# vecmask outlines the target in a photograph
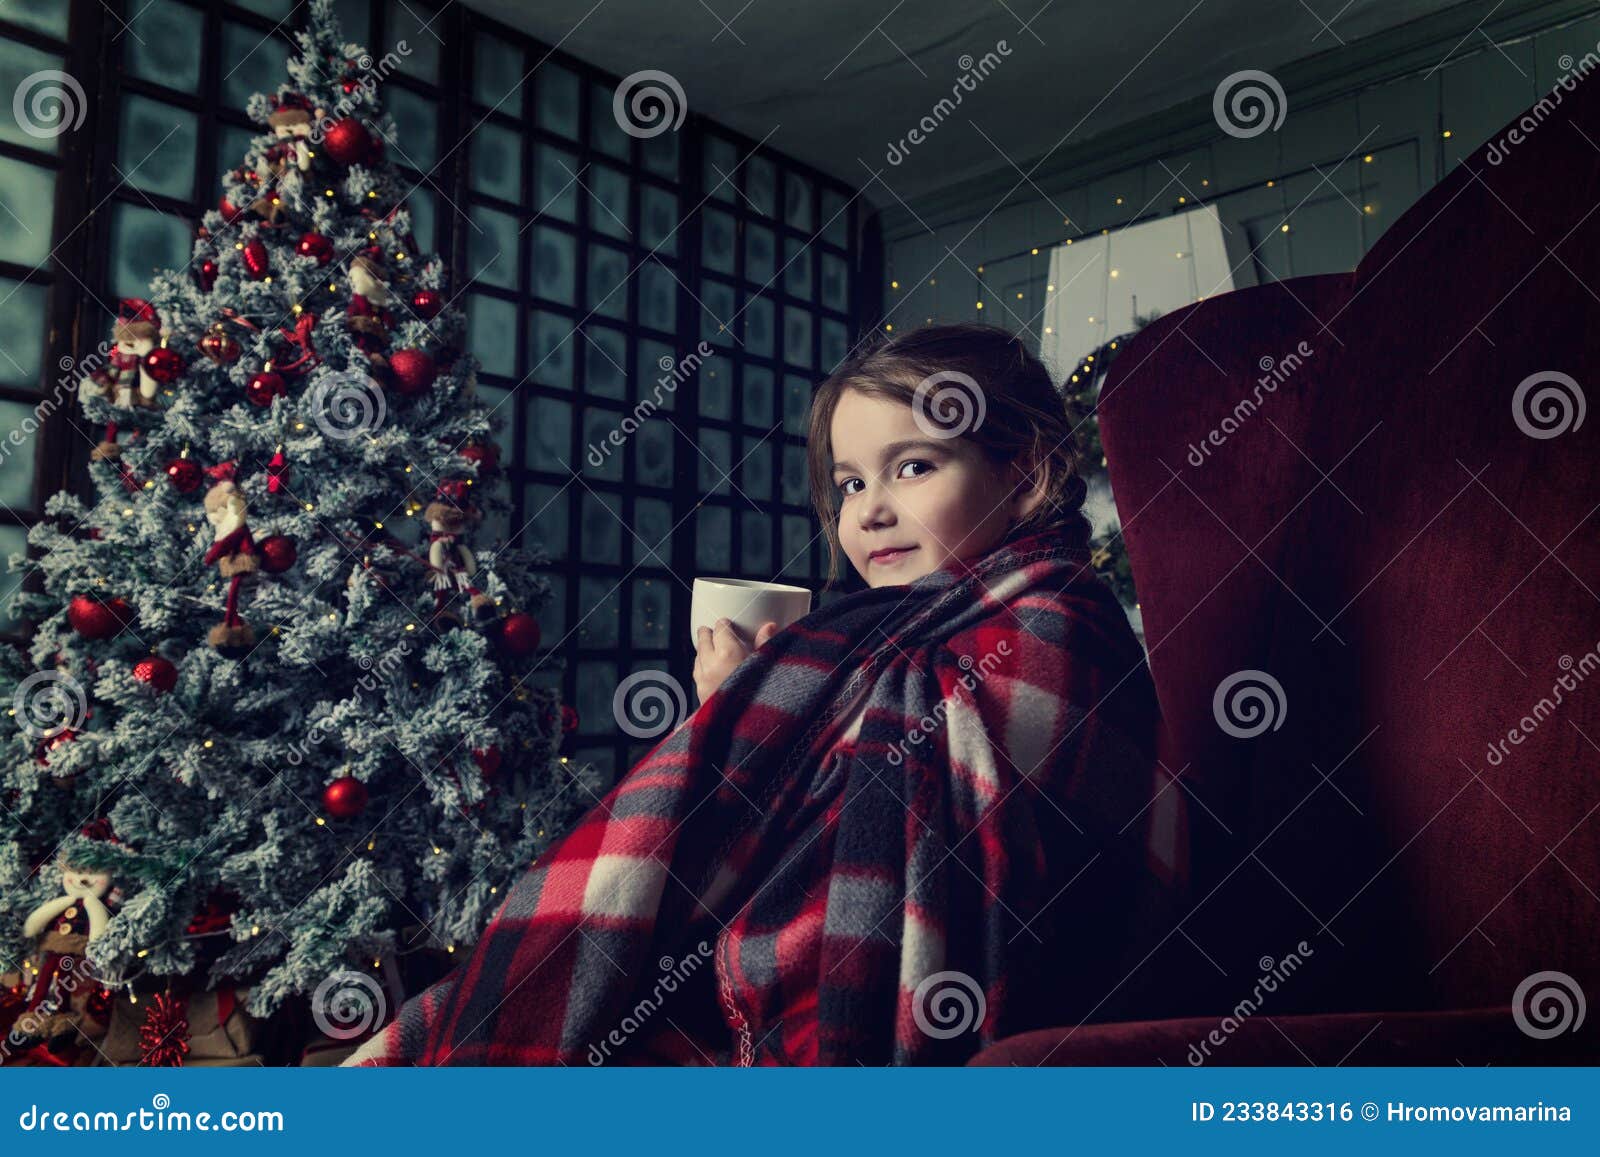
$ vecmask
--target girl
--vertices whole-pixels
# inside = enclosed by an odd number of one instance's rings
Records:
[[[406,1004],[395,1021],[347,1064],[959,1063],[998,1038],[1033,1028],[1127,1014],[1144,948],[1140,927],[1175,898],[1149,868],[1146,840],[1155,792],[1156,701],[1143,656],[1122,611],[1089,563],[1083,486],[1071,424],[1047,371],[1016,336],[988,327],[948,325],[877,342],[839,367],[814,397],[809,444],[813,500],[830,546],[830,583],[842,553],[866,585],[779,631],[765,624],[749,651],[726,622],[699,636],[695,674],[703,705],[641,761],[516,886],[466,963]]]

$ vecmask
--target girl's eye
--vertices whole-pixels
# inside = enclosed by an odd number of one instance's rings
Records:
[[[908,460],[902,464],[901,469],[903,473],[905,467],[910,466],[918,466],[930,469],[934,468],[932,463],[922,460]],[[910,477],[916,477],[921,475],[910,475]]]
[[[849,478],[838,484],[838,488],[843,496],[847,496],[852,493],[848,488],[852,483],[860,482],[860,479],[853,478]]]

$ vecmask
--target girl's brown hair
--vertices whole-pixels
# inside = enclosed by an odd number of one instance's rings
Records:
[[[1064,533],[1080,543],[1088,540],[1091,528],[1082,510],[1086,490],[1081,453],[1065,401],[1047,369],[1019,337],[1000,327],[971,324],[927,326],[893,338],[881,332],[839,365],[817,389],[812,405],[807,448],[812,503],[829,542],[829,584],[837,578],[841,550],[837,527],[842,499],[832,481],[831,427],[835,410],[846,389],[919,407],[933,425],[959,431],[958,436],[976,445],[997,469],[1015,462],[1028,473],[1019,487],[1032,484],[1043,470],[1043,500],[1011,529],[1010,538],[1058,523]],[[977,385],[978,398],[951,398],[950,392],[970,393],[967,382]]]

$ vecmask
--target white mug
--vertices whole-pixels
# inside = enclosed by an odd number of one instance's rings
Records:
[[[753,645],[755,634],[765,622],[776,621],[780,630],[808,614],[811,608],[812,592],[804,587],[734,578],[695,578],[692,589],[691,612],[691,643],[697,645],[699,627],[714,627],[717,620],[725,617],[730,619],[746,646]]]

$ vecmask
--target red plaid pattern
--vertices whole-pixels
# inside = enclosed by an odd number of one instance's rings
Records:
[[[804,1064],[959,1063],[999,1037],[1091,1014],[1124,976],[1133,913],[1154,882],[1144,862],[1158,709],[1141,648],[1079,539],[1056,527],[1004,543],[976,562],[954,561],[910,584],[860,591],[807,615],[750,656],[700,709],[630,770],[589,814],[518,881],[471,955],[443,981],[417,996],[347,1064]],[[828,734],[829,721],[865,687],[865,713],[855,740]]]

